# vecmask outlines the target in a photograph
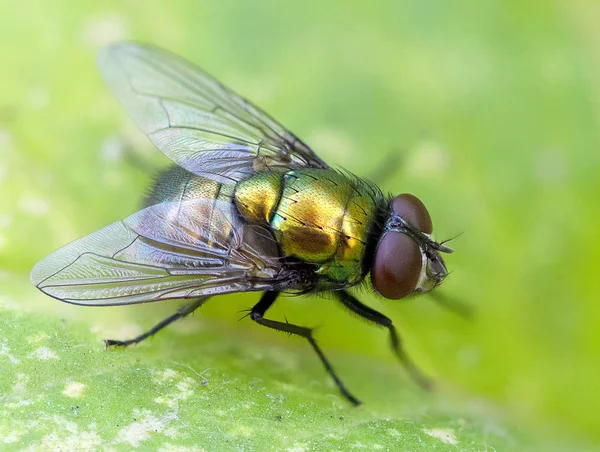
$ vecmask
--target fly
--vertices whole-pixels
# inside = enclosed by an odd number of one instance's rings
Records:
[[[129,340],[105,340],[107,347],[136,344],[203,305],[211,296],[240,292],[263,292],[259,301],[249,312],[249,317],[261,326],[306,338],[344,397],[356,406],[360,403],[346,388],[315,341],[310,328],[270,319],[264,316],[281,293],[302,294],[327,294],[367,321],[387,328],[393,352],[420,386],[429,387],[429,381],[407,356],[391,319],[360,302],[348,289],[359,284],[370,284],[379,295],[394,300],[434,290],[448,274],[441,254],[453,251],[432,239],[433,224],[425,205],[413,195],[403,194],[387,199],[375,184],[329,166],[298,138],[258,108],[188,62],[162,49],[133,43],[121,43],[105,48],[98,62],[105,81],[138,126],[175,165],[163,172],[154,184],[141,211],[63,247],[41,260],[31,271],[31,282],[47,295],[68,303],[89,306],[112,306],[178,299],[188,302],[144,334]]]

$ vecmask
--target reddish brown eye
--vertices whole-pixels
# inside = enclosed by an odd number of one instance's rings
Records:
[[[418,283],[422,268],[422,255],[419,247],[413,238],[401,232],[387,232],[381,240],[377,249],[371,276],[374,287],[384,297],[390,299],[400,299],[412,293],[415,289]],[[394,213],[402,217],[406,222],[427,234],[431,234],[433,229],[431,218],[424,204],[416,196],[409,194],[402,194],[395,197],[392,202],[392,209]]]
[[[431,218],[425,206],[418,198],[411,194],[402,194],[395,197],[392,202],[392,208],[394,212],[400,216],[406,221],[417,228],[421,231],[427,234],[431,234],[433,229]]]
[[[400,299],[412,293],[416,288],[422,268],[422,261],[421,252],[416,242],[406,234],[397,232],[388,232],[382,238],[377,249],[371,276],[373,285],[379,294],[388,299]]]

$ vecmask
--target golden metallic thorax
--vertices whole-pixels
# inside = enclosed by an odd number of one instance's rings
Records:
[[[329,281],[332,287],[355,284],[363,278],[362,261],[370,228],[375,217],[375,210],[382,197],[379,191],[362,181],[351,178],[332,170],[306,168],[283,173],[260,173],[237,184],[234,199],[238,210],[248,221],[266,224],[270,226],[285,257],[296,257],[305,262],[319,265],[317,273]]]

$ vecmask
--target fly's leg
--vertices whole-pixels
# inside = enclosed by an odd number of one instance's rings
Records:
[[[410,375],[419,385],[425,389],[431,389],[432,385],[432,381],[420,371],[409,357],[403,348],[401,340],[392,322],[392,320],[375,310],[363,304],[346,291],[335,291],[334,294],[341,303],[350,310],[366,320],[387,328],[390,336],[391,347],[394,353]]]
[[[438,305],[443,307],[447,309],[456,315],[466,320],[472,320],[475,314],[472,306],[468,304],[462,302],[453,298],[448,297],[442,293],[438,291],[432,291],[427,293]]]
[[[291,324],[272,320],[264,318],[265,313],[273,304],[280,293],[276,291],[266,291],[263,295],[258,303],[252,309],[250,315],[251,319],[261,325],[279,331],[287,332],[289,334],[297,335],[306,338],[318,356],[325,368],[336,384],[342,395],[354,405],[357,406],[361,402],[353,396],[346,388],[335,372],[333,368],[317,344],[312,335],[312,329]]]
[[[126,346],[136,344],[153,335],[175,321],[190,314],[202,305],[210,297],[201,297],[189,304],[180,307],[175,314],[173,314],[157,324],[149,330],[138,336],[129,340],[124,341],[108,339],[104,340],[106,348]]]

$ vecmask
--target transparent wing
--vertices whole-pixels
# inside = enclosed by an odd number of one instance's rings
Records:
[[[119,43],[105,49],[99,59],[100,70],[108,85],[136,123],[162,152],[176,163],[189,171],[222,183],[235,182],[255,171],[278,167],[307,167],[327,168],[326,164],[304,143],[265,113],[221,84],[203,71],[175,55],[159,48],[132,43]]]
[[[46,294],[66,302],[84,305],[103,305],[130,304],[176,298],[192,298],[232,292],[266,290],[286,278],[279,263],[276,244],[261,228],[245,224],[238,218],[229,202],[206,199],[197,199],[188,201],[166,202],[149,207],[59,249],[38,263],[31,272],[31,282]]]

